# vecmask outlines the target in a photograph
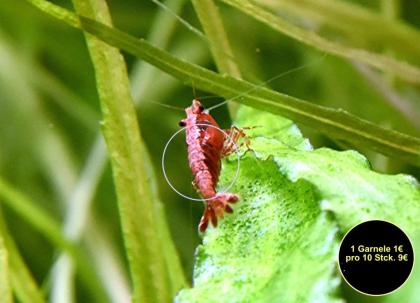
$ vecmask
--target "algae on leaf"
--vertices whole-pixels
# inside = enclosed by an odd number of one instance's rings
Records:
[[[337,290],[340,280],[336,263],[339,238],[352,226],[366,219],[385,219],[393,222],[411,233],[420,222],[420,194],[417,182],[412,177],[400,175],[392,176],[372,172],[366,159],[355,151],[341,152],[323,148],[314,150],[295,125],[286,119],[243,106],[238,114],[237,126],[257,126],[250,130],[252,152],[248,152],[242,157],[239,177],[232,190],[240,195],[240,200],[235,207],[235,213],[226,217],[216,229],[210,228],[204,236],[203,243],[197,250],[193,288],[181,290],[175,302],[340,302]],[[229,159],[223,163],[220,188],[229,183],[236,169],[236,161]]]
[[[287,302],[311,302],[310,298],[326,297],[331,299],[324,302],[335,302],[331,296],[339,283],[335,272],[334,261],[338,243],[336,235],[337,229],[329,216],[318,208],[316,190],[306,181],[291,182],[279,172],[275,163],[271,160],[259,160],[249,154],[241,162],[240,176],[233,190],[241,195],[241,200],[235,209],[235,216],[226,216],[217,229],[211,228],[204,237],[204,244],[198,248],[194,276],[194,289],[182,291],[177,298],[177,302],[272,302],[276,301]],[[236,168],[234,162],[225,165],[223,178],[226,182],[233,174]]]

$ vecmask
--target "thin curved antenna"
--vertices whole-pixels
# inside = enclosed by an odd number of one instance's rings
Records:
[[[166,104],[164,103],[157,102],[146,100],[145,100],[141,102],[156,104],[161,106],[164,107],[180,111],[183,111],[186,110],[180,107],[175,106]]]
[[[316,64],[319,64],[319,62],[323,61],[328,54],[324,52],[322,56],[318,59],[317,60],[289,70],[279,74],[258,85],[254,86],[253,88],[246,91],[234,97],[228,99],[222,102],[207,109],[209,111],[210,111],[223,105],[231,101],[246,95],[250,93],[259,89],[265,85],[270,83],[282,77],[287,75],[298,71],[309,67]]]

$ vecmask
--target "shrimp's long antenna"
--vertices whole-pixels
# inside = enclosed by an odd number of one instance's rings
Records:
[[[145,101],[141,101],[143,102],[155,104],[160,105],[160,106],[176,110],[183,111],[184,111],[184,109],[180,107],[175,106],[166,104],[163,103],[146,100],[143,100]]]
[[[258,85],[257,85],[250,89],[234,97],[228,99],[207,109],[209,111],[210,111],[223,105],[231,101],[246,95],[250,93],[259,89],[265,85],[270,83],[282,77],[295,72],[309,67],[313,65],[317,64],[321,61],[324,60],[327,55],[328,54],[324,52],[322,56],[316,60],[298,67],[289,70],[279,74]]]
[[[188,29],[203,39],[207,41],[208,41],[208,39],[205,34],[196,28],[181,17],[176,13],[170,9],[167,5],[157,0],[151,0],[151,1],[170,14],[175,18]]]

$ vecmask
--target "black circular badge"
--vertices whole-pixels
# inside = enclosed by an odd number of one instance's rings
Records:
[[[410,241],[406,234],[398,227],[391,223],[384,221],[374,220],[362,223],[351,229],[345,236],[342,241],[339,252],[339,266],[343,277],[350,286],[362,293],[370,295],[382,295],[387,294],[397,289],[406,281],[410,274],[414,263],[414,255],[412,246]]]

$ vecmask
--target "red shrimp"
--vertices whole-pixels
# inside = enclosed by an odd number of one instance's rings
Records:
[[[224,131],[231,137],[228,138],[221,132],[217,123],[209,113],[205,111],[199,100],[193,100],[192,105],[185,110],[187,117],[179,122],[179,126],[186,126],[186,141],[188,148],[188,162],[193,175],[193,185],[201,196],[206,200],[206,204],[204,212],[199,224],[199,231],[204,232],[208,226],[209,220],[215,228],[216,227],[218,217],[223,218],[225,213],[232,213],[233,210],[228,203],[234,203],[238,201],[238,195],[231,193],[217,193],[216,188],[218,181],[221,168],[221,159],[235,151],[236,141],[240,138],[245,136],[242,130],[234,126],[229,130]]]

